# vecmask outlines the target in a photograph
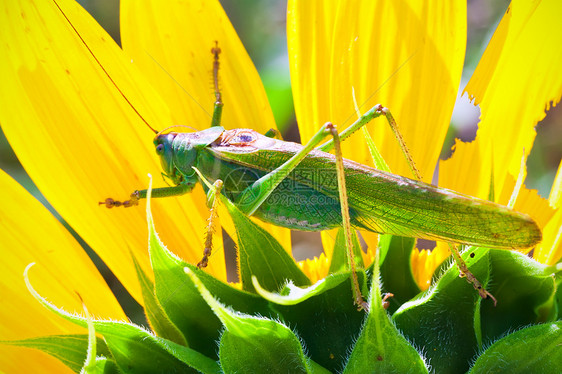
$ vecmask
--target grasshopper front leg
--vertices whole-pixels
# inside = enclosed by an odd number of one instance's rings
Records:
[[[191,192],[196,184],[192,182],[187,182],[174,186],[168,187],[156,188],[152,190],[152,198],[159,198],[166,197],[179,196]],[[137,206],[140,199],[145,199],[147,195],[147,189],[143,190],[138,190],[133,192],[130,196],[130,200],[121,201],[115,200],[111,198],[107,198],[105,201],[97,203],[100,205],[104,205],[108,208],[118,207],[122,206],[128,208],[126,207]]]

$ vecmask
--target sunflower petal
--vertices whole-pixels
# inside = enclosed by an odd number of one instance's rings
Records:
[[[127,318],[102,277],[85,252],[62,225],[42,205],[4,172],[0,170],[0,207],[2,220],[0,226],[2,265],[0,284],[0,297],[3,305],[0,311],[0,317],[2,324],[0,340],[14,340],[54,334],[68,334],[85,333],[84,329],[63,320],[40,305],[27,290],[23,278],[23,271],[29,263],[37,263],[30,271],[30,280],[40,294],[67,311],[81,313],[82,305],[78,293],[93,315],[98,318],[125,319]],[[59,363],[39,352],[0,344],[0,367],[7,372],[43,372],[60,367]]]
[[[562,160],[559,165],[557,173],[553,184],[551,190],[549,197],[549,201],[552,207],[558,208],[562,208]]]
[[[438,185],[447,188],[476,197],[488,199],[490,191],[490,179],[492,176],[492,157],[484,157],[481,151],[483,149],[478,144],[480,139],[478,138],[470,143],[465,143],[457,139],[453,148],[454,152],[451,158],[439,161],[439,172]]]
[[[479,135],[476,140],[470,143],[464,143],[458,139],[455,145],[452,158],[439,162],[439,186],[484,199],[488,199],[490,192],[490,181],[496,170],[492,171],[492,155],[486,156],[488,147],[482,146],[483,140]],[[529,190],[523,187],[516,202],[514,209],[532,216],[543,228],[552,216],[554,212],[549,206],[547,201],[539,196],[535,190]],[[503,181],[502,185],[494,185],[494,191],[495,201],[506,206],[515,186],[515,179],[509,175]]]
[[[436,247],[431,250],[426,250],[428,249],[421,250],[417,248],[411,253],[411,263],[413,276],[418,286],[423,291],[427,290],[431,284],[431,281],[436,269],[450,254],[450,250],[448,244],[444,242],[437,242]]]
[[[540,227],[543,229],[553,216],[556,211],[549,205],[548,200],[541,197],[536,190],[528,190],[524,185],[520,191],[514,206],[513,209],[520,212],[526,213],[535,219]],[[499,204],[507,205],[510,198],[516,182],[509,174],[506,179],[502,190],[499,195],[497,200]]]
[[[464,56],[466,33],[466,4],[459,2],[432,3],[424,2],[365,2],[341,1],[336,6],[331,2],[290,1],[287,31],[295,108],[302,139],[307,140],[325,121],[331,121],[343,128],[356,119],[353,101],[353,90],[363,113],[379,102],[391,110],[425,180],[430,181],[450,119],[460,79]],[[410,176],[409,168],[388,125],[381,118],[372,127],[376,144],[394,173]],[[368,154],[363,140],[358,138],[344,142],[344,156],[366,163]]]
[[[0,15],[3,31],[0,37],[4,47],[0,49],[0,69],[4,78],[0,90],[0,123],[17,156],[40,190],[62,216],[99,255],[137,300],[141,300],[138,283],[130,254],[132,250],[144,270],[149,270],[146,220],[143,209],[138,208],[106,210],[96,204],[107,197],[126,198],[133,191],[147,185],[147,172],[158,175],[161,170],[152,145],[152,135],[146,123],[156,126],[173,123],[167,106],[111,39],[77,3],[66,0],[56,2],[28,1],[4,8]],[[207,216],[203,217],[193,204],[204,204],[204,197],[200,188],[191,197],[171,198],[155,203],[154,214],[164,241],[187,261],[199,261],[203,246],[203,230]],[[217,260],[210,264],[210,271],[224,278],[224,262]]]
[[[533,256],[535,259],[545,264],[556,264],[562,257],[562,200],[561,196],[562,186],[562,162],[561,161],[550,193],[549,202],[552,207],[557,209],[553,217],[544,228],[543,233],[543,241],[535,250]]]
[[[562,94],[562,75],[558,73],[562,62],[562,49],[554,47],[562,44],[559,15],[562,11],[562,4],[555,0],[536,2],[514,1],[506,12],[486,50],[473,76],[465,89],[481,108],[481,119],[477,136],[482,139],[481,159],[493,159],[495,184],[500,189],[508,173],[514,176],[518,176],[520,159],[523,149],[528,156],[536,134],[534,127],[545,115],[551,104],[556,105]]]
[[[562,209],[558,209],[552,218],[545,227],[543,231],[543,242],[536,247],[532,257],[542,263],[552,265],[558,263],[562,257]]]
[[[263,133],[276,126],[265,91],[256,69],[219,2],[214,0],[180,1],[167,1],[164,7],[161,2],[153,0],[141,1],[126,0],[121,2],[121,34],[124,51],[131,56],[134,62],[166,102],[171,112],[172,122],[166,125],[189,125],[200,130],[210,127],[215,99],[213,83],[213,57],[211,50],[217,41],[220,49],[219,85],[224,103],[222,125],[226,128],[251,128]],[[260,226],[266,227],[286,248],[290,248],[290,230],[259,222]],[[195,204],[203,216],[208,214],[205,205]],[[236,231],[227,225],[225,228],[233,238]]]
[[[212,77],[213,58],[211,52],[217,42],[221,51],[220,56],[219,82],[225,105],[223,113],[223,125],[228,128],[250,127],[263,133],[276,126],[263,86],[255,68],[219,2],[206,0],[190,1],[168,1],[164,7],[160,1],[137,1],[127,0],[121,2],[121,34],[124,51],[132,56],[134,62],[145,75],[167,103],[171,110],[174,124],[188,124],[201,130],[209,127],[215,99],[213,90]]]

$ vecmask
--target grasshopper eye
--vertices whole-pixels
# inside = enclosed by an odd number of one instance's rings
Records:
[[[156,148],[156,152],[158,155],[162,155],[164,152],[164,144],[158,144]]]

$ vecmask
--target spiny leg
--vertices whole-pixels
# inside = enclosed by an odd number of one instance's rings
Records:
[[[466,263],[462,258],[457,248],[455,243],[449,242],[448,243],[450,251],[459,270],[459,275],[462,279],[464,277],[467,279],[468,283],[472,284],[479,294],[481,298],[485,299],[489,296],[493,301],[495,306],[497,305],[497,301],[495,297],[491,293],[486,290],[482,284],[470,271]]]
[[[195,183],[188,182],[190,183],[183,183],[176,186],[158,188],[152,189],[152,198],[158,198],[175,196],[179,196],[190,192],[194,187]],[[123,201],[118,201],[108,197],[105,201],[97,203],[100,205],[104,205],[108,208],[117,207],[129,207],[138,205],[139,200],[146,198],[147,194],[147,190],[137,190],[130,195],[130,199]]]
[[[355,301],[359,308],[368,310],[368,304],[363,300],[357,278],[351,238],[351,229],[347,196],[345,188],[345,177],[340,145],[339,137],[334,125],[330,123],[326,123],[309,141],[303,148],[284,163],[274,170],[259,179],[243,191],[236,204],[246,215],[252,215],[271,194],[274,190],[298,165],[313,149],[329,135],[333,137],[336,148],[336,164],[341,205],[348,257],[349,264],[353,279],[353,289]]]
[[[203,258],[201,260],[197,265],[198,268],[203,268],[207,266],[209,258],[212,252],[212,239],[215,229],[216,222],[218,217],[218,196],[223,186],[222,180],[218,180],[209,188],[207,204],[210,210],[210,214],[206,228],[205,235],[205,245]],[[220,64],[219,57],[221,50],[218,45],[218,41],[215,41],[215,46],[210,50],[213,55],[213,83],[215,95],[215,100],[213,113],[211,127],[221,126],[221,121],[223,105],[219,82],[219,72]],[[198,174],[202,177],[199,170],[195,169]],[[207,181],[203,178],[206,183]]]
[[[484,288],[484,287],[478,280],[469,270],[466,264],[462,258],[455,244],[448,242],[452,254],[459,269],[459,277],[466,277],[467,281],[476,289],[479,294],[481,298],[486,299],[484,298],[490,297],[493,301],[495,306],[497,305],[497,301],[495,297]]]
[[[207,224],[205,234],[205,245],[203,257],[197,265],[198,268],[203,268],[207,266],[209,258],[212,252],[212,240],[214,232],[215,232],[216,222],[218,218],[218,208],[219,200],[218,196],[220,193],[224,183],[220,180],[216,180],[215,182],[209,190],[208,195],[207,202],[210,209],[210,213]]]
[[[390,304],[388,300],[389,299],[395,296],[391,293],[384,293],[382,296],[382,305],[385,310],[390,306]]]
[[[360,118],[347,128],[341,132],[340,137],[342,142],[359,129],[367,124],[372,120],[382,115],[384,115],[392,130],[398,142],[412,172],[416,179],[420,180],[422,179],[421,175],[414,162],[410,152],[404,141],[400,131],[399,131],[398,126],[394,118],[388,108],[384,107],[380,104],[378,104],[362,115]],[[318,148],[319,150],[327,152],[333,148],[334,148],[334,141],[330,140]]]
[[[333,137],[333,141],[335,150],[338,186],[341,210],[343,220],[344,234],[346,242],[348,265],[351,272],[353,285],[352,284],[352,289],[355,302],[359,310],[364,310],[369,311],[369,305],[363,298],[361,292],[357,276],[353,248],[349,210],[346,185],[345,180],[345,172],[343,164],[343,160],[339,135],[335,127],[331,123],[325,124],[327,125]]]
[[[104,201],[98,202],[98,205],[104,205],[109,209],[113,208],[114,207],[120,207],[122,206],[126,208],[138,205],[139,199],[137,190],[130,195],[130,199],[128,200],[121,201],[115,200],[112,198],[106,198]]]
[[[340,140],[344,140],[372,120],[382,115],[385,116],[398,142],[412,172],[416,179],[421,180],[422,178],[420,173],[416,166],[399,130],[396,121],[388,109],[378,104],[364,114],[355,122],[340,134]],[[462,275],[466,277],[469,282],[477,289],[482,298],[490,297],[496,305],[496,299],[489,292],[484,289],[482,285],[477,279],[469,270],[466,264],[460,255],[454,244],[449,243],[453,257]],[[334,141],[330,140],[318,148],[319,150],[328,151],[334,147]]]
[[[221,124],[222,111],[223,107],[222,96],[219,85],[219,66],[220,68],[219,55],[221,52],[221,50],[218,46],[218,41],[215,41],[215,46],[210,50],[214,57],[213,64],[213,81],[215,94],[215,98],[214,109],[212,118],[211,127],[220,126]]]

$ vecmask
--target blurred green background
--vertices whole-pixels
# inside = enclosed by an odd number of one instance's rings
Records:
[[[299,141],[299,137],[292,102],[285,30],[286,0],[222,0],[221,2],[258,70],[263,82],[278,125],[286,140]],[[538,135],[528,161],[528,173],[526,184],[530,189],[537,189],[543,197],[548,197],[557,168],[562,156],[562,110],[560,106],[550,110],[546,118],[538,126]],[[460,93],[461,92],[475,68],[494,30],[509,4],[507,0],[488,1],[484,0],[470,0],[468,4],[468,31],[467,52]],[[469,103],[466,95],[457,100],[452,122],[442,154],[443,158],[449,157],[455,136],[467,141],[474,139],[480,110]],[[119,0],[80,0],[80,4],[89,11],[119,44]],[[0,167],[16,179],[56,214],[41,195],[21,166],[2,133],[0,133]],[[84,244],[87,250],[108,282],[118,295],[126,311],[133,320],[142,323],[143,317],[141,308],[126,292],[99,258]]]

